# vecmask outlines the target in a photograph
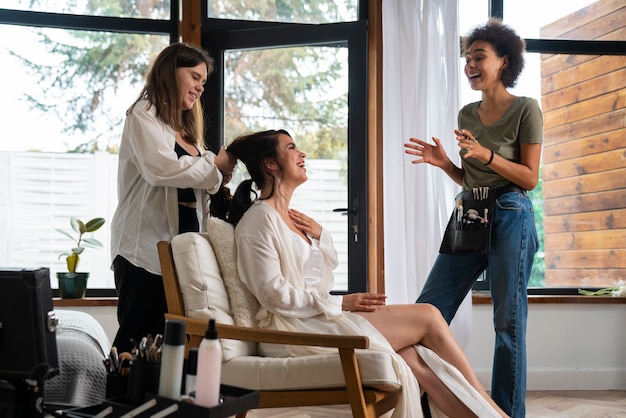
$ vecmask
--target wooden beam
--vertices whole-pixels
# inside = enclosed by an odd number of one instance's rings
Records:
[[[179,23],[179,35],[183,41],[197,46],[201,46],[201,2],[194,0],[182,0],[181,9],[181,20]]]
[[[384,249],[383,204],[383,158],[382,95],[382,0],[368,0],[368,155],[367,159],[368,175],[368,283],[370,291],[384,293]]]

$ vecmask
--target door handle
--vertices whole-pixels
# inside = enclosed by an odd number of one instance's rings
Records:
[[[336,208],[331,211],[339,213],[340,211],[342,215],[353,214],[358,213],[358,209],[354,208]]]
[[[350,214],[356,214],[358,213],[358,209],[354,208],[336,208],[332,210],[334,211],[332,212],[340,213],[344,216]],[[353,239],[355,243],[358,243],[359,233],[358,219],[354,219],[356,223],[351,226],[352,231]]]

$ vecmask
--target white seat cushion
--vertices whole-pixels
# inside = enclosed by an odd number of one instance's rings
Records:
[[[278,358],[271,358],[255,356],[243,356],[232,359],[222,364],[222,384],[254,390],[262,389],[267,390],[307,389],[334,388],[345,387],[345,382],[339,354],[318,354],[318,355]],[[361,378],[364,386],[390,391],[398,391],[401,387],[401,383],[396,374],[391,356],[385,352],[370,350],[356,350]]]
[[[187,317],[207,321],[213,319],[220,323],[231,325],[235,324],[225,287],[221,277],[217,261],[207,234],[189,232],[175,236],[171,242],[172,252]],[[257,351],[257,344],[253,343],[226,339],[221,339],[224,361],[243,355],[254,355]]]

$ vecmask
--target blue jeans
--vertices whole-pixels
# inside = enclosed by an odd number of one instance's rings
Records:
[[[501,195],[496,201],[492,229],[492,249],[488,255],[474,254],[439,254],[422,291],[416,302],[433,304],[439,308],[448,323],[452,320],[459,306],[482,272],[487,269],[494,312],[495,343],[491,395],[494,400],[509,416],[521,418],[525,416],[526,370],[526,328],[528,312],[527,293],[527,286],[538,245],[532,202],[524,193],[512,192]]]

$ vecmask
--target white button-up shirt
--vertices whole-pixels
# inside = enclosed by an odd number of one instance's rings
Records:
[[[179,159],[175,151],[175,131],[156,118],[155,107],[149,107],[146,99],[138,102],[126,117],[119,153],[118,180],[118,205],[111,224],[111,261],[119,254],[136,266],[143,268],[152,273],[162,275],[156,246],[158,241],[169,240],[178,233],[178,211],[177,188],[191,188],[195,190],[201,229],[204,229],[204,220],[208,213],[209,194],[217,192],[222,182],[222,175],[214,163],[215,154],[200,149],[201,156],[183,156]]]

